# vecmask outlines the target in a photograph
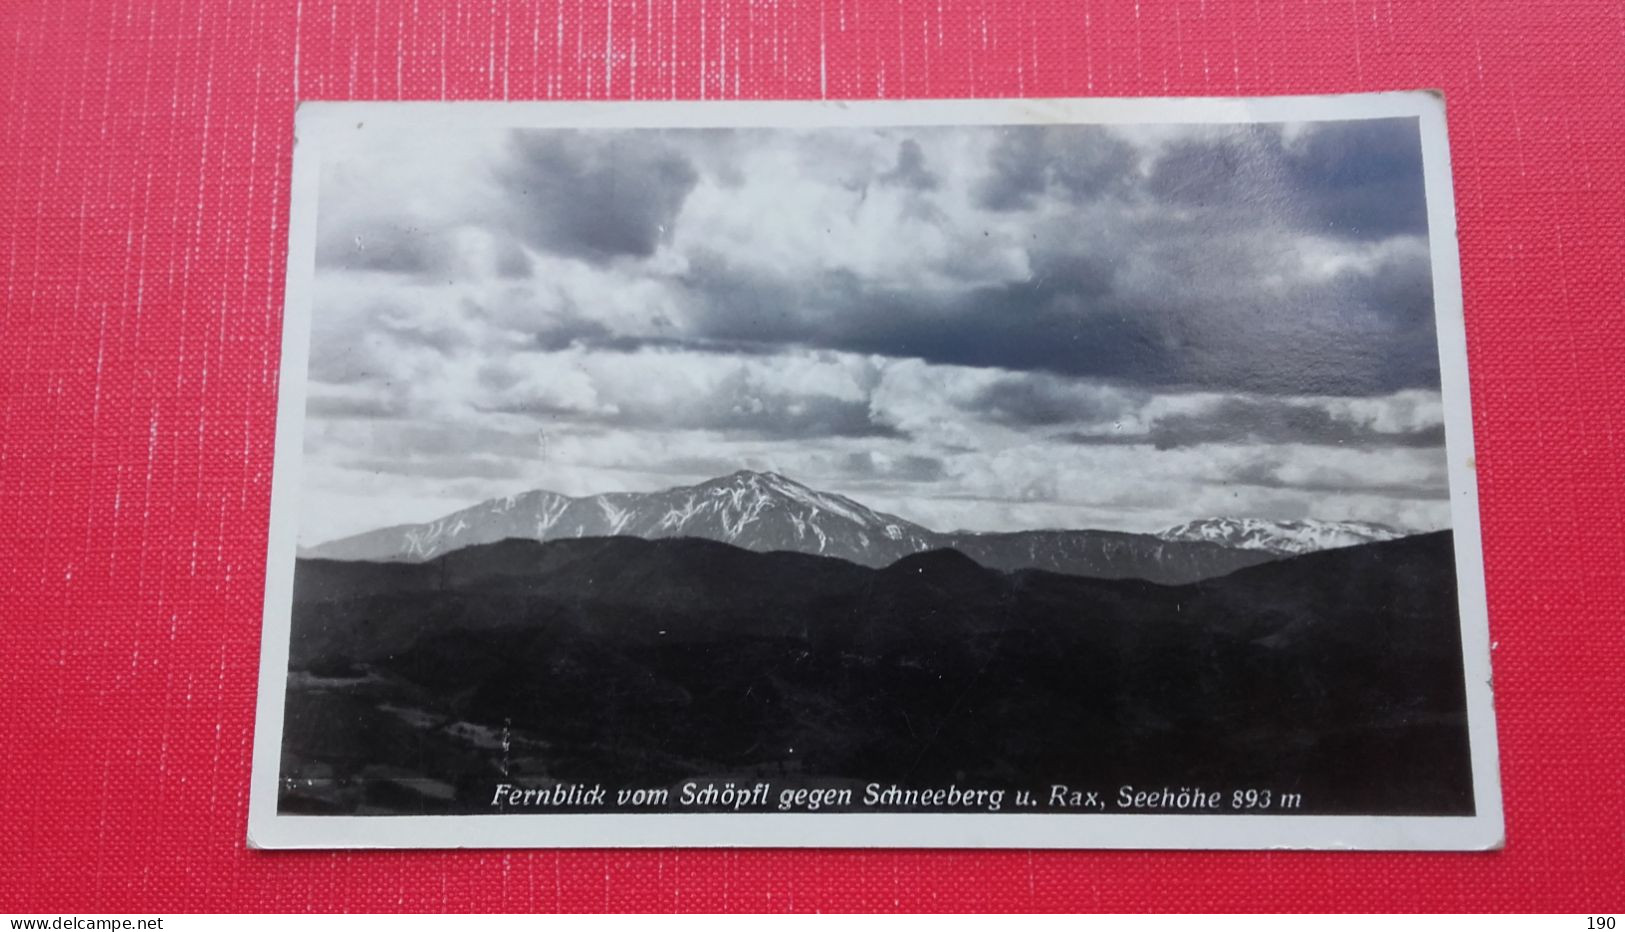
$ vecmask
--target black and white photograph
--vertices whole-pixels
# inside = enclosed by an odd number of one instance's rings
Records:
[[[305,104],[300,113],[250,836],[260,847],[735,845],[783,846],[1487,848],[1502,839],[1460,290],[1442,100],[1422,93],[1257,100],[683,104]]]

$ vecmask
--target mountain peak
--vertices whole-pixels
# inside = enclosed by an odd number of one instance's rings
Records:
[[[806,486],[775,471],[768,470],[764,471],[748,469],[741,469],[722,477],[704,482],[699,485],[765,485],[771,487],[789,486],[799,489],[810,489]]]
[[[997,575],[996,571],[990,570],[957,549],[944,547],[924,551],[909,555],[891,564],[884,571],[893,575],[908,576],[971,574]]]
[[[1029,568],[1109,578],[1142,578],[1174,584],[1209,577],[1282,557],[1401,536],[1392,528],[1356,522],[1268,521],[1240,518],[1211,518],[1172,527],[1154,536],[1091,531],[1012,532],[995,534],[939,533],[841,494],[812,488],[775,470],[742,469],[695,484],[648,492],[612,492],[577,497],[539,489],[484,501],[428,522],[387,527],[300,550],[300,557],[351,560],[419,562],[463,548],[511,539],[538,541],[584,538],[703,539],[758,552],[789,551],[840,559],[880,569],[919,553],[922,559],[902,564],[928,575],[970,571],[963,559],[1000,572]]]
[[[424,524],[387,528],[308,549],[307,555],[343,559],[425,560],[458,548],[515,537],[541,541],[582,537],[701,538],[758,551],[796,551],[880,566],[931,546],[932,532],[901,518],[875,510],[839,494],[815,490],[776,471],[743,469],[696,484],[643,493],[622,492],[576,497],[539,490],[487,501]]]
[[[1394,539],[1406,533],[1382,524],[1358,521],[1333,521],[1310,519],[1276,520],[1246,517],[1213,517],[1186,522],[1157,532],[1156,537],[1171,541],[1205,541],[1236,549],[1260,551],[1283,556],[1299,555],[1310,552]]]
[[[769,470],[758,470],[746,468],[741,468],[727,475],[709,480],[709,482],[730,482],[760,480],[771,478],[784,478],[779,473]]]

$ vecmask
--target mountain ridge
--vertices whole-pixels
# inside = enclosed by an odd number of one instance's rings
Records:
[[[491,499],[427,522],[381,528],[299,550],[302,558],[422,562],[461,548],[513,538],[543,541],[580,537],[698,538],[732,544],[756,552],[789,551],[842,559],[870,567],[885,567],[908,555],[950,548],[989,568],[1005,571],[1035,569],[1100,578],[1141,578],[1164,583],[1189,582],[1314,549],[1314,541],[1364,542],[1356,531],[1338,536],[1334,523],[1322,522],[1321,534],[1303,534],[1288,544],[1267,547],[1262,524],[1226,539],[1223,526],[1192,522],[1156,534],[1056,529],[998,532],[936,531],[839,494],[817,490],[772,471],[741,470],[703,482],[648,493],[614,492],[576,498],[542,489]],[[1182,536],[1171,533],[1185,527],[1194,529]]]
[[[1174,541],[1205,541],[1239,549],[1262,551],[1285,556],[1293,556],[1330,549],[1391,540],[1406,536],[1405,532],[1381,523],[1358,521],[1329,521],[1313,519],[1278,520],[1240,517],[1212,517],[1184,522],[1156,532],[1160,539]]]
[[[926,551],[879,570],[805,553],[759,553],[699,538],[510,541],[451,553],[422,564],[301,560],[295,572],[279,805],[286,813],[422,814],[488,811],[494,782],[676,785],[687,780],[763,779],[784,787],[875,781],[1000,786],[1022,781],[1106,786],[1180,779],[1290,787],[1306,814],[1460,815],[1474,811],[1451,535],[1440,532],[1277,560],[1185,586],[972,567],[955,551]]]

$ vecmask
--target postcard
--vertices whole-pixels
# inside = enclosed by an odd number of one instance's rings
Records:
[[[1455,217],[1442,98],[1413,92],[1303,98],[699,103],[307,103],[299,108],[249,838],[257,848],[681,846],[1486,849],[1503,839]]]

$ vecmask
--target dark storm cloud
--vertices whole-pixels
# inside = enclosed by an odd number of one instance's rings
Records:
[[[811,346],[947,363],[1105,378],[1155,389],[1175,387],[1280,394],[1377,394],[1438,384],[1430,271],[1425,248],[1392,249],[1381,258],[1359,256],[1394,235],[1426,233],[1418,135],[1411,119],[1307,126],[1288,141],[1277,126],[1209,128],[1201,136],[1143,150],[1096,126],[999,128],[985,170],[970,192],[982,208],[1011,215],[1034,212],[1020,244],[1032,273],[1027,278],[1002,281],[999,265],[967,271],[998,244],[967,231],[967,248],[951,254],[937,273],[960,286],[930,290],[829,268],[791,276],[753,262],[751,255],[689,249],[687,270],[675,279],[689,312],[674,345]],[[896,165],[886,177],[915,178],[940,150],[941,140],[926,129],[899,143]],[[1316,271],[1307,251],[1342,250],[1335,272]],[[1327,237],[1343,246],[1317,246],[1306,237]],[[1060,215],[1039,207],[1068,204]]]
[[[428,275],[446,271],[453,267],[456,257],[455,246],[444,232],[396,220],[368,218],[323,223],[319,234],[316,259],[318,270],[368,271],[415,275]]]
[[[1097,434],[1070,432],[1060,438],[1081,445],[1150,445],[1162,450],[1216,443],[1306,444],[1366,449],[1379,448],[1442,448],[1445,440],[1442,424],[1426,425],[1403,431],[1380,431],[1369,423],[1338,417],[1324,407],[1310,403],[1292,404],[1270,399],[1227,398],[1198,413],[1178,413],[1161,416],[1144,433],[1123,433]]]
[[[985,209],[1012,217],[1060,202],[1066,211],[1034,213],[1022,242],[999,245],[967,229],[934,271],[945,286],[930,289],[834,267],[791,272],[758,259],[749,249],[718,252],[699,241],[684,244],[685,270],[661,281],[673,287],[688,312],[670,330],[603,322],[581,312],[539,328],[539,347],[581,346],[626,351],[651,346],[757,352],[800,346],[1116,380],[1153,389],[1187,388],[1282,394],[1375,394],[1438,384],[1431,281],[1425,248],[1344,262],[1334,274],[1311,273],[1304,236],[1329,237],[1355,251],[1393,235],[1425,233],[1419,137],[1414,119],[1310,125],[1288,138],[1278,126],[1208,127],[1198,136],[1147,149],[1099,127],[994,127],[997,136],[968,194]],[[711,131],[627,132],[515,132],[500,174],[517,234],[532,248],[603,262],[618,257],[648,257],[670,235],[704,164],[713,175],[717,158]],[[946,218],[938,203],[945,177],[932,167],[957,148],[943,143],[962,130],[922,129],[897,142],[892,168],[862,181],[910,187],[909,215]],[[790,144],[805,158],[822,153],[806,170],[840,176],[841,136],[754,131],[732,140],[755,145]],[[1014,245],[1023,250],[1031,275],[1012,281],[1003,254]],[[510,274],[521,274],[529,258],[517,246],[497,259]]]
[[[959,404],[960,409],[997,423],[1021,426],[1042,426],[1104,421],[1125,412],[1127,399],[1120,395],[1110,395],[1093,388],[1081,386],[1056,378],[1039,375],[1023,375],[1001,378]]]
[[[1402,233],[1423,234],[1427,228],[1419,125],[1412,118],[1315,124],[1291,149],[1291,163],[1296,180],[1304,189],[1316,192],[1312,202],[1326,233],[1373,240]]]
[[[648,257],[667,238],[687,197],[700,178],[690,158],[652,132],[613,132],[517,131],[511,136],[509,158],[498,173],[516,231],[533,248],[601,263],[619,257]]]
[[[1294,286],[1279,295],[1259,295],[1245,291],[1215,296],[1203,306],[1192,304],[1161,333],[1165,340],[1154,355],[1165,360],[1177,383],[1198,388],[1284,395],[1379,395],[1412,388],[1438,388],[1440,375],[1431,316],[1408,329],[1401,322],[1412,315],[1361,299],[1375,272],[1348,274],[1326,284]],[[1405,304],[1431,303],[1431,289],[1416,295]]]
[[[1385,318],[1399,328],[1432,328],[1434,312],[1431,268],[1424,252],[1387,256],[1376,263],[1369,270],[1340,272],[1330,283],[1330,291],[1346,295],[1351,304],[1385,309]]]
[[[880,175],[878,180],[883,184],[892,184],[923,191],[933,190],[939,187],[940,179],[926,167],[923,151],[919,143],[913,139],[907,139],[899,144],[896,163],[893,168]]]
[[[999,128],[1000,138],[991,151],[989,170],[973,191],[980,206],[993,211],[1026,210],[1053,190],[1075,201],[1093,199],[1110,191],[1122,191],[1131,183],[1136,151],[1129,144],[1100,127],[1059,127],[1023,126]]]
[[[1255,218],[1286,218],[1307,231],[1354,240],[1377,240],[1400,234],[1422,234],[1427,231],[1419,129],[1414,118],[1312,124],[1288,144],[1278,127],[1264,125],[1241,127],[1209,137],[1175,143],[1155,161],[1147,186],[1148,193],[1164,202],[1197,208],[1226,210],[1234,214],[1233,223]]]
[[[1377,394],[1439,384],[1431,315],[1432,298],[1423,255],[1363,271],[1351,269],[1329,280],[1276,287],[1263,284],[1264,269],[1234,267],[1251,257],[1243,255],[1229,269],[1204,266],[1194,282],[1175,272],[1166,280],[1126,288],[1114,280],[1113,263],[1092,255],[1042,260],[1033,279],[942,293],[900,289],[866,281],[845,271],[829,271],[792,283],[713,255],[695,254],[679,283],[687,294],[692,338],[744,346],[794,344],[946,363],[1105,378],[1152,388],[1181,387],[1287,394]],[[1162,248],[1200,252],[1205,244],[1188,242]]]
[[[675,281],[685,290],[691,315],[691,331],[706,339],[741,345],[799,345],[963,365],[1047,370],[1071,374],[1142,374],[1159,377],[1152,367],[1164,365],[1139,349],[1157,342],[1146,321],[1100,310],[1091,300],[1093,290],[1073,278],[1059,277],[933,293],[874,284],[844,270],[827,271],[794,283],[738,265],[717,254],[696,253],[686,274]]]
[[[1110,379],[1151,389],[1188,388],[1281,394],[1373,394],[1438,385],[1431,279],[1425,248],[1345,261],[1333,274],[1309,274],[1305,235],[1330,236],[1350,250],[1375,247],[1385,236],[1425,233],[1419,136],[1414,119],[1312,124],[1288,135],[1278,126],[1206,127],[1197,135],[1156,146],[1136,145],[1102,127],[1028,126],[974,130],[997,135],[969,176],[952,172],[964,130],[921,129],[896,142],[892,168],[864,179],[910,187],[908,210],[948,219],[939,206],[950,178],[985,209],[1018,220],[1033,212],[1018,242],[999,243],[973,228],[948,231],[959,240],[932,268],[939,286],[898,283],[897,276],[863,276],[836,265],[793,271],[758,258],[749,248],[715,251],[701,239],[683,244],[685,271],[657,281],[674,291],[687,312],[669,328],[609,321],[587,305],[550,312],[534,328],[540,349],[578,346],[627,351],[649,346],[757,353],[798,346]],[[499,239],[494,262],[501,277],[532,275],[529,248],[597,261],[650,256],[669,237],[702,170],[714,177],[726,147],[791,145],[809,172],[841,177],[850,139],[830,132],[551,131],[513,132],[497,171],[512,239]],[[359,224],[323,235],[323,261],[359,268],[421,273],[452,263],[449,242],[404,225]],[[416,322],[399,337],[448,350],[458,334]],[[1031,275],[1010,281],[1011,248],[1019,248]]]

